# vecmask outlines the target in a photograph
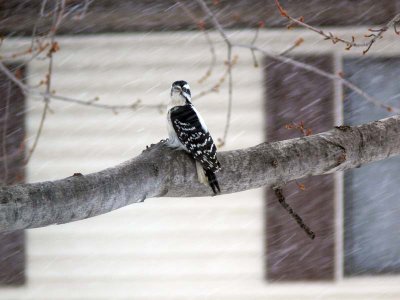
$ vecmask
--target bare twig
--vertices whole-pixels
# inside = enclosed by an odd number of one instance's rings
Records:
[[[200,83],[202,83],[206,81],[212,74],[214,67],[215,67],[217,58],[215,48],[210,37],[208,33],[205,29],[202,29],[202,31],[209,46],[209,50],[211,55],[210,62],[208,68],[205,73],[198,81]]]
[[[255,31],[255,33],[253,39],[251,43],[251,45],[255,45],[256,42],[258,38],[260,29],[264,27],[264,22],[260,22],[258,26]],[[258,68],[257,67],[259,66],[256,55],[255,54],[253,50],[251,50],[251,52],[253,60],[254,67]]]
[[[42,6],[39,13],[32,30],[31,40],[31,44],[30,48],[33,49],[34,49],[35,40],[36,42],[37,40],[37,29],[39,22],[41,19],[43,15],[44,7],[46,4],[46,0],[43,0],[42,2]]]
[[[213,93],[217,93],[219,92],[222,85],[225,81],[228,75],[228,73],[229,67],[227,63],[225,63],[226,67],[224,72],[223,74],[216,83],[209,88],[209,89],[201,91],[199,94],[193,96],[192,99],[193,100],[198,100],[198,99],[203,97],[208,94]],[[234,55],[231,61],[231,68],[232,68],[237,64],[238,60],[238,56],[236,55]]]
[[[227,54],[228,62],[227,60],[228,68],[228,106],[225,125],[224,132],[222,139],[219,140],[219,147],[222,147],[226,142],[228,134],[231,121],[232,105],[233,99],[232,95],[233,91],[232,67],[232,46],[233,45],[229,44],[227,50]]]
[[[368,102],[376,106],[384,109],[390,112],[400,112],[400,108],[394,107],[383,103],[374,97],[370,95],[354,84],[338,75],[333,74],[325,71],[316,67],[310,65],[282,55],[273,53],[261,48],[254,46],[243,44],[233,44],[234,47],[237,47],[251,49],[258,51],[264,54],[265,56],[270,57],[284,63],[290,64],[295,66],[312,72],[335,81],[341,82],[346,87],[360,95],[362,97]]]
[[[40,12],[40,14],[42,17],[46,15],[45,13],[45,9],[47,2],[47,0],[42,0]]]
[[[300,46],[304,41],[304,39],[302,38],[298,38],[295,42],[279,54],[282,55],[286,55],[296,48]],[[258,38],[260,29],[264,27],[264,22],[260,22],[255,32],[255,34],[251,43],[249,44],[252,46],[254,46]],[[255,56],[255,51],[254,49],[250,49],[253,60],[254,67],[258,67],[259,66],[256,55]]]
[[[86,14],[90,5],[94,0],[85,0],[84,6],[83,7],[80,13],[80,17],[82,18],[85,17]]]
[[[231,43],[227,35],[221,25],[217,19],[215,15],[209,8],[206,3],[202,0],[196,0],[199,5],[200,5],[202,9],[206,14],[207,16],[211,18],[211,22],[212,22],[214,26],[220,34],[224,41],[227,45],[230,45]]]
[[[41,44],[36,47],[30,47],[22,51],[14,53],[9,53],[1,55],[0,56],[0,61],[14,60],[17,58],[23,57],[28,55],[32,56],[28,59],[24,60],[23,63],[26,64],[37,57],[42,53],[48,48],[50,44],[48,43],[44,43],[46,44]]]
[[[50,40],[50,48],[47,55],[49,59],[48,70],[46,77],[46,92],[44,98],[44,107],[42,113],[41,118],[38,129],[36,133],[34,141],[32,146],[28,153],[26,158],[25,163],[29,162],[38,144],[43,128],[44,124],[49,108],[50,97],[49,97],[51,89],[51,82],[53,67],[53,54],[58,50],[58,46],[55,40],[55,36],[58,28],[64,16],[65,2],[64,0],[59,1],[61,2],[56,1],[55,5],[53,15],[54,13],[53,23],[50,30],[49,34]]]
[[[41,118],[38,129],[37,129],[34,141],[32,146],[28,153],[26,158],[24,162],[26,164],[29,162],[38,144],[39,139],[41,135],[48,110],[49,110],[49,106],[48,101],[46,101],[43,109],[42,112]]]
[[[97,108],[110,110],[114,112],[121,110],[135,110],[141,108],[147,108],[158,109],[164,104],[151,105],[145,104],[141,104],[140,99],[131,104],[127,105],[110,105],[98,103],[94,102],[98,100],[98,98],[87,100],[82,100],[64,96],[53,93],[52,92],[48,93],[39,91],[30,87],[19,80],[15,76],[11,71],[6,68],[2,62],[0,62],[0,71],[2,72],[12,81],[20,88],[23,93],[30,96],[44,98],[42,97],[47,97],[56,100],[78,104],[78,105],[89,106]]]
[[[199,29],[203,33],[207,43],[209,45],[209,49],[211,56],[210,62],[208,67],[205,73],[197,82],[202,83],[208,79],[211,75],[214,68],[216,64],[216,60],[217,60],[215,48],[213,43],[209,35],[207,30],[206,30],[204,21],[200,20],[197,19],[190,9],[188,9],[186,5],[181,2],[177,1],[176,0],[176,4],[183,9],[186,14],[192,19]]]
[[[297,223],[305,232],[309,237],[312,241],[315,237],[315,233],[308,227],[300,216],[295,212],[291,206],[287,203],[283,194],[283,191],[281,187],[276,186],[272,188],[278,200],[281,205]]]
[[[226,142],[227,137],[229,130],[231,115],[232,110],[233,94],[232,63],[232,50],[233,46],[227,35],[213,12],[211,11],[203,0],[197,0],[197,2],[210,19],[213,24],[217,29],[224,41],[227,47],[227,53],[228,75],[228,108],[225,126],[223,137],[219,141],[219,147],[222,147]]]
[[[286,55],[296,48],[300,46],[304,41],[304,39],[300,37],[301,38],[299,38],[291,45],[287,48],[281,52],[280,51],[280,55],[284,56],[285,55]]]
[[[351,41],[339,37],[335,35],[330,32],[326,33],[321,29],[310,25],[304,22],[302,18],[297,19],[289,15],[287,11],[283,8],[279,1],[280,0],[275,0],[275,3],[281,15],[289,20],[293,23],[308,29],[324,37],[325,40],[331,40],[335,44],[339,42],[346,44],[346,50],[349,50],[353,47],[366,47],[362,54],[366,54],[374,43],[383,36],[383,34],[390,28],[392,27],[397,35],[397,32],[396,26],[400,23],[400,13],[395,15],[386,25],[379,29],[368,29],[371,33],[365,36],[366,38],[370,38],[370,40],[365,42],[359,43],[355,42],[355,37],[353,36]]]
[[[135,110],[139,108],[156,108],[158,109],[161,104],[155,105],[149,105],[141,104],[141,101],[139,100],[136,101],[131,104],[125,105],[111,105],[98,103],[94,102],[99,98],[95,98],[90,100],[82,100],[64,96],[51,93],[52,94],[48,94],[39,92],[35,93],[36,96],[47,96],[51,98],[51,99],[78,104],[80,105],[87,106],[104,109],[110,110],[114,112],[116,112],[120,110]]]

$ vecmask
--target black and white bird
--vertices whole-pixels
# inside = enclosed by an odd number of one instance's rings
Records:
[[[200,182],[210,186],[215,194],[220,193],[220,188],[215,173],[221,169],[221,167],[216,155],[217,149],[211,136],[203,119],[191,102],[191,93],[189,85],[186,81],[180,80],[173,83],[171,89],[171,101],[168,110],[168,126],[169,138],[167,145],[173,148],[182,149],[186,151],[195,159],[198,178]]]

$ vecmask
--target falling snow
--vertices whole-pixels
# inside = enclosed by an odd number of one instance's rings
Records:
[[[339,125],[357,125],[394,115],[400,106],[400,37],[389,29],[364,56],[359,48],[344,50],[345,46],[327,41],[314,32],[303,28],[287,29],[272,0],[269,5],[256,0],[254,6],[243,1],[207,1],[234,43],[250,45],[258,29],[256,46],[274,53],[285,51],[300,37],[305,40],[287,55],[292,58],[321,69],[337,77],[333,80],[255,52],[256,61],[248,48],[233,48],[233,99],[228,138],[223,142],[229,95],[226,45],[204,12],[191,1],[184,10],[179,3],[165,1],[140,1],[136,4],[120,1],[104,1],[105,5],[84,1],[65,1],[71,13],[55,38],[60,49],[54,49],[50,93],[68,100],[51,98],[40,138],[20,180],[39,182],[86,174],[114,166],[139,155],[147,146],[168,137],[166,114],[171,82],[185,79],[190,85],[194,101],[214,139],[220,141],[220,151],[250,147],[266,141],[300,137],[328,130]],[[0,299],[315,299],[400,299],[400,193],[399,188],[400,158],[395,157],[345,172],[304,179],[286,184],[283,190],[287,201],[317,235],[312,241],[279,204],[267,187],[218,197],[150,199],[101,216],[67,224],[26,230],[24,236],[17,233],[16,238],[0,234],[0,295]],[[0,154],[0,166],[3,185],[18,182],[9,178],[20,161],[13,158],[19,151],[29,152],[34,143],[43,114],[45,92],[49,58],[45,51],[26,64],[26,75],[22,81],[37,92],[27,93],[25,108],[13,112],[13,99],[7,98],[8,78],[0,76]],[[349,39],[363,39],[369,28],[378,28],[393,17],[395,8],[400,9],[396,1],[360,1],[356,3],[343,0],[327,5],[312,1],[299,5],[292,1],[281,1],[296,18],[304,15],[306,22]],[[38,1],[34,10],[27,1],[12,1],[2,9],[0,60],[5,65],[28,59],[32,53],[12,55],[26,51],[32,43],[32,31],[42,3],[44,9],[37,25],[37,35],[43,35],[51,20],[51,1]],[[1,286],[8,273],[16,264],[27,280],[20,286]],[[340,82],[340,77],[350,81],[386,107],[379,107]],[[24,142],[16,143],[24,128],[26,132]],[[304,124],[303,131],[295,129],[292,124]],[[265,20],[265,28],[257,28],[260,20]],[[18,116],[25,119],[14,126]],[[13,14],[26,17],[15,20]],[[82,105],[67,99],[84,101]]]

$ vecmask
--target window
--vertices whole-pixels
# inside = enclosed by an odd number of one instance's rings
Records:
[[[316,240],[311,241],[306,235],[280,206],[273,193],[268,189],[266,193],[266,276],[269,281],[290,280],[333,280],[348,276],[399,273],[400,269],[400,226],[398,221],[400,218],[399,187],[400,158],[391,159],[344,172],[343,176],[339,175],[327,175],[303,179],[299,182],[305,185],[306,191],[300,190],[296,183],[290,183],[283,189],[287,200],[317,234]],[[368,103],[351,91],[342,88],[337,84],[307,71],[302,70],[266,58],[265,63],[266,113],[266,129],[268,141],[279,140],[302,136],[298,130],[285,128],[286,124],[302,122],[315,133],[331,129],[335,125],[343,124],[350,125],[360,124],[389,116],[389,112]],[[387,99],[386,104],[396,105],[400,96],[400,87],[396,79],[400,77],[400,59],[395,57],[373,57],[361,58],[347,57],[332,50],[327,53],[304,56],[296,54],[295,59],[305,61],[329,72],[336,73],[343,70],[345,77],[378,99]]]
[[[301,280],[334,279],[334,175],[324,175],[300,180],[306,187],[306,191],[301,191],[294,182],[284,187],[284,193],[291,205],[317,233],[317,238],[312,242],[281,207],[270,188],[267,192],[266,228],[267,232],[267,270],[266,275],[269,280]],[[299,136],[298,130],[284,128],[288,124],[304,122],[307,127],[312,128],[314,133],[326,131],[334,126],[334,111],[333,107],[334,91],[334,85],[330,80],[322,78],[314,73],[272,60],[266,59],[265,63],[266,67],[265,81],[266,85],[266,137],[268,141],[294,138]],[[306,56],[296,58],[333,73],[333,57],[328,55],[318,57]]]
[[[399,219],[400,215],[399,192],[400,158],[395,157],[390,159],[374,163],[363,167],[345,172],[344,181],[344,225],[345,230],[344,241],[344,270],[346,275],[393,273],[400,273],[400,228]],[[363,89],[385,102],[385,104],[396,106],[400,97],[400,87],[396,78],[400,78],[400,58],[369,58],[363,61],[353,58],[344,59],[344,72],[349,79]],[[368,104],[352,92],[345,90],[344,115],[344,124],[355,125],[386,117],[388,113],[372,104]]]

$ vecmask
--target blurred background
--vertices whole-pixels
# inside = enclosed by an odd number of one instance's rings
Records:
[[[286,184],[284,191],[287,201],[316,233],[316,239],[311,241],[280,205],[268,187],[219,197],[150,199],[92,219],[56,226],[2,234],[0,238],[0,299],[335,299],[400,299],[400,245],[399,158],[393,158],[346,172],[304,179]],[[44,98],[26,94],[2,72],[0,76],[0,178],[4,184],[53,180],[79,173],[87,174],[111,167],[140,154],[147,146],[166,137],[166,108],[171,83],[176,80],[188,80],[195,98],[194,103],[204,118],[215,140],[223,138],[228,107],[227,60],[225,44],[195,1],[111,1],[107,0],[65,2],[72,15],[60,24],[55,39],[59,47],[52,58],[51,93],[67,97],[65,101],[51,98],[37,145],[28,163],[26,159],[35,141],[43,116]],[[257,67],[250,50],[234,48],[232,116],[229,121],[229,132],[221,151],[253,146],[265,141],[273,141],[303,136],[295,125],[302,124],[313,133],[325,131],[337,125],[355,125],[386,117],[394,114],[368,102],[338,82],[256,53]],[[206,1],[233,41],[243,44],[251,44],[257,31],[256,45],[276,54],[290,48],[300,37],[305,41],[289,52],[290,57],[334,74],[339,74],[389,106],[400,106],[400,37],[388,31],[364,56],[358,47],[346,52],[344,45],[334,45],[313,32],[298,28],[286,29],[287,20],[281,17],[273,1]],[[52,1],[9,1],[0,2],[1,62],[22,81],[43,91],[43,81],[48,71],[48,59],[44,56],[26,58],[25,52],[33,42],[32,36],[44,34],[51,24]],[[305,22],[350,39],[353,35],[361,39],[370,27],[382,28],[400,9],[400,2],[387,0],[377,1],[280,1],[294,17],[304,16]],[[85,106],[67,99],[85,100]],[[97,108],[94,104],[108,104],[108,108]]]

